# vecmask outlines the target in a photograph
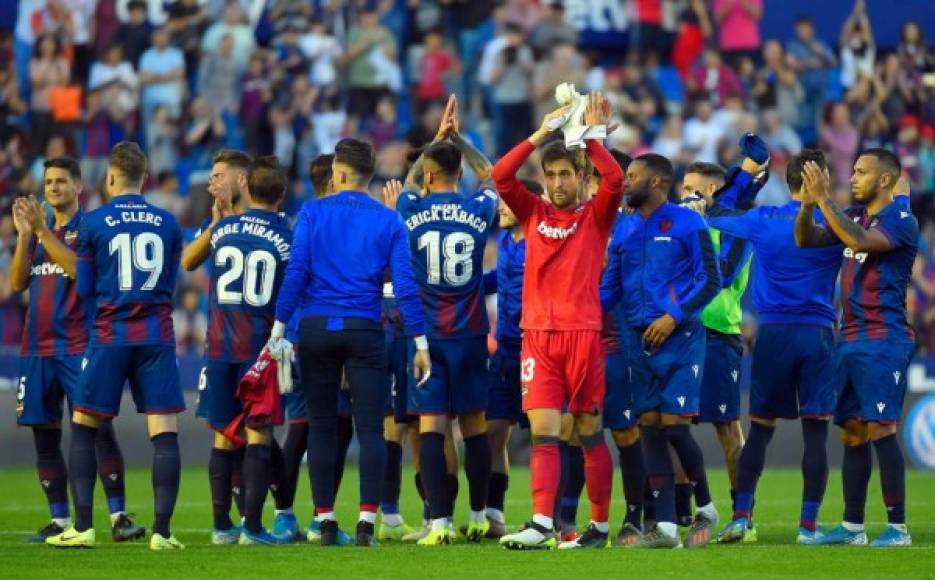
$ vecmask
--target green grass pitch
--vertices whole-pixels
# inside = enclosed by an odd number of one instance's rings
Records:
[[[117,545],[111,542],[100,485],[95,513],[99,544],[94,550],[58,550],[21,543],[24,536],[48,521],[44,499],[32,469],[6,469],[0,472],[0,578],[94,577],[169,578],[215,577],[234,578],[287,578],[303,576],[390,578],[477,578],[680,577],[763,578],[784,576],[819,577],[885,577],[894,578],[935,577],[935,473],[908,472],[908,519],[915,546],[906,549],[876,550],[866,547],[803,547],[795,545],[801,484],[796,470],[768,470],[762,480],[757,504],[758,544],[743,546],[709,546],[702,550],[636,551],[617,548],[584,551],[519,553],[502,550],[492,542],[480,545],[456,544],[448,547],[426,548],[388,544],[376,549],[338,548],[300,545],[272,548],[209,545],[211,518],[207,473],[202,467],[185,469],[172,532],[188,547],[181,553],[154,553],[143,543]],[[134,469],[127,474],[128,506],[144,526],[151,524],[152,506],[148,470]],[[530,514],[527,470],[514,471],[508,497],[507,514],[510,525],[520,525]],[[356,515],[356,473],[349,469],[339,502],[339,522],[352,529]],[[833,471],[821,516],[824,524],[836,524],[842,513],[840,474]],[[868,531],[872,539],[882,530],[885,520],[876,472],[869,492]],[[410,471],[404,474],[403,513],[409,523],[417,523],[420,513]],[[711,473],[711,485],[723,519],[730,516],[725,471],[717,470]],[[307,480],[303,474],[299,489],[296,514],[306,523],[311,514]],[[622,517],[622,497],[618,473],[614,490],[613,526],[617,528]],[[463,523],[466,509],[466,483],[462,480],[456,523]],[[586,523],[588,511],[587,498],[582,498],[578,525]],[[268,502],[267,526],[272,522],[272,512]]]

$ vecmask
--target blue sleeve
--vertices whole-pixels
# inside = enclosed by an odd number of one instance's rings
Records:
[[[695,317],[720,291],[721,285],[716,256],[710,234],[704,226],[703,222],[699,216],[697,225],[686,230],[683,237],[692,266],[691,277],[687,292],[677,301],[673,301],[671,297],[666,297],[664,304],[665,310],[679,323],[688,318]]]
[[[495,269],[484,273],[482,281],[482,285],[485,296],[498,293],[498,287],[497,270]]]
[[[895,211],[887,212],[886,215],[882,216],[875,228],[883,233],[889,240],[893,249],[905,246],[910,246],[915,247],[918,243],[919,233],[918,222],[910,210],[900,207]]]
[[[622,299],[621,254],[618,240],[613,240],[608,251],[608,262],[602,277],[600,287],[600,298],[602,309],[607,311],[614,307]]]
[[[759,221],[760,215],[759,207],[758,209],[745,212],[735,211],[727,211],[708,216],[707,221],[708,225],[722,232],[741,239],[750,240],[755,235]]]
[[[397,304],[401,312],[408,336],[419,336],[425,334],[425,315],[419,291],[419,287],[412,269],[412,261],[407,230],[399,218],[391,229],[390,252],[390,266],[393,286]]]
[[[754,181],[753,176],[746,172],[741,170],[732,171],[724,186],[717,195],[717,205],[726,209],[734,209],[738,207],[741,201],[742,196]]]
[[[299,214],[293,236],[290,258],[278,296],[276,306],[276,320],[286,324],[290,322],[304,291],[309,285],[309,279],[311,274],[310,251],[310,216],[305,205]]]
[[[183,247],[183,239],[181,229],[177,222],[173,219],[172,226],[172,234],[173,242],[171,254],[168,257],[169,262],[165,265],[167,268],[167,275],[166,280],[171,293],[175,291],[180,265],[181,255]]]
[[[88,225],[89,220],[85,218],[80,222],[78,234],[78,243],[76,247],[76,289],[78,294],[87,305],[94,299],[95,281],[95,273],[93,239],[93,233]]]
[[[418,195],[410,191],[403,191],[403,192],[398,199],[396,209],[403,217],[404,220],[410,217],[419,208],[415,207],[421,199]]]
[[[752,255],[752,246],[747,240],[721,233],[720,246],[719,264],[721,276],[721,287],[726,288],[732,285]]]

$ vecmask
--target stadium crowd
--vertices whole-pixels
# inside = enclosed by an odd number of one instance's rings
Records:
[[[671,158],[681,172],[691,161],[736,162],[738,135],[754,130],[769,144],[771,177],[757,200],[764,204],[783,204],[790,196],[783,177],[788,159],[809,145],[823,148],[831,166],[836,200],[846,206],[850,168],[858,150],[884,145],[897,151],[907,174],[924,241],[915,269],[912,308],[921,348],[935,350],[935,203],[935,54],[914,22],[906,22],[899,46],[877,46],[863,0],[857,0],[838,38],[819,38],[807,17],[796,21],[794,37],[786,43],[760,36],[759,23],[765,17],[762,0],[641,0],[628,3],[634,14],[630,49],[620,53],[583,51],[559,0],[306,0],[21,0],[14,29],[0,31],[0,342],[19,343],[24,297],[12,294],[6,273],[16,238],[9,209],[17,196],[39,192],[44,159],[67,154],[79,159],[84,177],[83,207],[98,207],[108,153],[122,138],[139,141],[151,162],[147,199],[175,213],[190,234],[211,211],[207,185],[212,153],[221,147],[240,148],[252,154],[275,154],[291,173],[289,208],[294,212],[312,194],[308,163],[347,135],[370,140],[379,151],[375,194],[387,179],[403,177],[408,152],[431,141],[449,92],[457,92],[465,112],[465,134],[494,160],[522,140],[554,105],[553,88],[561,81],[607,94],[618,117],[608,145],[634,156],[651,150]],[[174,316],[180,353],[203,351],[207,278],[203,269],[184,276]],[[535,177],[539,166],[528,164],[523,177]]]

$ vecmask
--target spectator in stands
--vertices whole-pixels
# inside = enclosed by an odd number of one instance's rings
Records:
[[[37,38],[33,56],[29,65],[29,73],[31,88],[30,123],[36,151],[43,151],[55,127],[52,111],[51,93],[56,89],[64,86],[69,82],[71,68],[63,53],[61,44],[57,37],[47,33]]]
[[[765,43],[763,50],[763,66],[757,70],[751,95],[757,108],[761,110],[774,108],[783,122],[797,128],[800,115],[799,106],[804,98],[804,91],[794,70],[788,66],[781,44],[777,41],[771,40]]]
[[[543,18],[544,14],[543,10],[539,3],[535,0],[507,0],[505,3],[506,14],[505,16],[508,21],[518,24],[522,30],[524,35],[530,34],[539,24]]]
[[[233,38],[229,35],[225,35],[220,38],[217,50],[213,52],[208,52],[203,55],[199,69],[197,88],[197,94],[215,107],[221,113],[235,114],[239,105],[240,76],[233,55],[234,45]]]
[[[186,71],[197,71],[200,60],[200,49],[203,33],[209,22],[207,12],[198,0],[176,0],[169,5],[166,27],[170,35],[171,44],[181,50],[185,57]]]
[[[284,81],[289,84],[297,74],[308,74],[308,61],[300,45],[300,34],[306,30],[291,26],[283,29],[282,33],[275,38],[273,45],[276,55],[276,67],[284,76]]]
[[[13,73],[13,64],[9,62],[0,65],[0,144],[7,143],[17,131],[20,123],[20,117],[28,111],[28,107],[21,97],[16,77]]]
[[[692,74],[688,79],[687,88],[692,97],[711,100],[717,106],[721,106],[730,96],[742,96],[743,88],[737,75],[733,69],[723,61],[720,53],[712,48],[705,50],[702,62],[695,66]]]
[[[119,119],[125,119],[129,115],[137,110],[139,105],[139,80],[132,64],[124,59],[121,45],[116,44],[109,47],[105,53],[103,59],[92,64],[88,84],[88,91],[99,91],[108,108],[116,113]]]
[[[181,215],[185,208],[187,201],[179,194],[178,180],[173,169],[158,171],[156,180],[157,186],[145,193],[146,201],[158,207],[166,210],[176,215]]]
[[[714,0],[713,8],[718,29],[719,45],[729,63],[736,67],[739,63],[741,58],[747,57],[757,61],[760,56],[761,39],[759,29],[759,23],[763,16],[763,0]]]
[[[155,108],[161,105],[166,107],[173,118],[178,118],[181,114],[184,94],[185,64],[183,53],[177,48],[169,45],[169,35],[166,29],[156,29],[152,35],[152,47],[146,50],[140,59],[139,74],[142,87],[141,97],[142,111],[142,119],[144,130],[152,120]]]
[[[545,5],[544,15],[541,21],[530,34],[530,42],[538,56],[547,56],[552,47],[563,44],[575,47],[578,42],[578,32],[566,21],[565,16],[563,0],[549,0]]]
[[[819,133],[821,146],[825,151],[832,182],[833,188],[848,188],[852,171],[853,164],[857,156],[859,145],[859,133],[851,120],[848,107],[842,103],[834,103],[830,108],[827,115],[828,119],[820,125]]]
[[[935,53],[930,51],[924,39],[921,28],[916,21],[908,21],[903,25],[900,43],[898,47],[898,55],[903,64],[904,68],[912,74],[931,72],[935,69]]]
[[[532,89],[530,78],[535,66],[531,48],[525,43],[522,27],[512,22],[505,26],[505,40],[500,49],[493,57],[493,63],[487,77],[482,80],[491,87],[494,118],[496,150],[498,156],[504,155],[532,131]]]
[[[233,60],[238,69],[244,69],[256,45],[253,28],[247,24],[242,8],[235,0],[225,6],[222,13],[222,20],[210,26],[202,38],[202,53],[210,53],[216,51],[220,45],[220,39],[226,35],[231,36],[233,43]]]
[[[309,63],[309,79],[312,85],[318,87],[323,87],[335,84],[338,79],[337,64],[343,53],[343,49],[339,41],[328,28],[325,22],[320,18],[315,18],[311,23],[308,33],[303,35],[299,41],[299,45],[305,57]]]
[[[274,35],[277,36],[283,33],[286,29],[291,28],[302,30],[307,30],[314,15],[314,8],[312,4],[306,0],[269,0],[267,7],[267,16],[272,24]]]
[[[824,99],[827,82],[827,69],[837,65],[837,59],[827,43],[816,36],[813,21],[807,17],[799,17],[795,24],[795,37],[788,42],[786,47],[792,67],[796,72],[804,93],[804,97],[800,106],[798,129],[807,131],[814,127]]]
[[[462,71],[461,90],[464,100],[462,107],[466,110],[470,110],[472,96],[477,86],[477,73],[484,47],[494,34],[494,26],[492,16],[494,9],[495,0],[451,0],[452,4],[450,10],[459,23],[458,39],[461,59],[463,64]]]
[[[179,307],[174,310],[172,318],[175,332],[177,353],[181,355],[187,354],[200,356],[203,352],[207,328],[207,318],[201,303],[201,292],[195,287],[187,287],[178,292],[181,296]]]
[[[151,174],[157,174],[164,171],[170,171],[175,169],[180,156],[179,148],[180,132],[177,120],[172,117],[168,109],[164,106],[158,106],[155,110],[152,124],[147,127],[146,137],[147,139],[148,167]]]
[[[684,136],[685,146],[695,160],[713,163],[718,162],[718,150],[719,142],[724,138],[727,128],[723,119],[715,115],[712,104],[706,100],[698,100],[695,105],[695,115],[686,122],[684,128]]]
[[[142,56],[149,47],[153,32],[153,26],[147,21],[147,6],[144,0],[131,0],[128,5],[128,21],[121,24],[117,30],[114,40],[123,47],[124,56],[136,67],[140,66]]]
[[[358,23],[349,30],[347,38],[347,51],[341,60],[348,68],[348,82],[350,90],[348,97],[348,114],[360,120],[364,120],[374,113],[377,104],[382,97],[389,92],[399,80],[395,78],[399,70],[388,70],[389,61],[395,59],[397,51],[396,43],[389,30],[380,24],[378,12],[369,7],[365,7],[360,14]]]
[[[314,136],[314,143],[319,154],[330,154],[334,152],[334,148],[338,141],[345,136],[345,128],[348,122],[348,115],[341,106],[341,102],[336,90],[331,90],[322,95],[320,102],[312,116],[312,121]]]
[[[45,5],[31,13],[31,25],[33,33],[37,39],[41,36],[51,35],[57,40],[70,65],[73,61],[73,38],[75,30],[75,17],[63,0],[46,0]]]
[[[652,143],[652,152],[668,157],[676,166],[684,166],[691,161],[685,153],[683,133],[683,126],[681,117],[677,115],[671,115],[664,122],[661,130]]]
[[[854,9],[845,21],[839,40],[841,69],[841,84],[845,89],[849,89],[862,79],[871,77],[874,73],[874,69],[876,58],[876,48],[870,22],[865,9],[865,0],[855,0]]]
[[[84,187],[91,192],[101,192],[108,165],[109,156],[113,145],[123,139],[125,135],[122,122],[126,120],[115,116],[103,95],[103,90],[91,90],[88,94],[84,115],[85,135],[85,150],[80,162]]]
[[[390,96],[386,96],[380,100],[377,106],[376,113],[363,128],[363,132],[378,151],[391,142],[395,140],[398,132],[397,111],[394,98]]]
[[[687,5],[679,15],[679,20],[676,30],[676,36],[671,58],[673,66],[677,69],[683,79],[688,77],[691,67],[702,53],[706,43],[713,33],[713,27],[704,0],[689,0]],[[736,62],[734,66],[740,66]]]
[[[83,84],[87,81],[92,60],[94,55],[91,45],[91,31],[93,15],[97,0],[62,0],[63,5],[69,14],[72,22],[70,38],[73,48],[73,61],[72,65],[74,78],[78,83]]]
[[[788,158],[799,154],[803,148],[801,140],[793,128],[783,122],[778,112],[774,109],[763,110],[762,121],[762,130],[759,134],[766,143],[772,157],[781,152]]]
[[[555,110],[558,106],[555,100],[555,89],[557,85],[565,82],[574,84],[579,92],[586,91],[586,75],[585,60],[578,52],[574,45],[566,42],[560,42],[552,47],[550,53],[536,64],[534,75],[535,108],[534,119],[540,119],[550,112]]]
[[[434,29],[427,32],[424,37],[424,51],[420,60],[419,81],[416,89],[417,103],[420,110],[424,109],[427,103],[445,100],[450,91],[449,87],[452,83],[454,76],[460,73],[461,65],[457,57],[444,46],[444,38],[440,29]]]
[[[121,23],[117,15],[116,0],[97,0],[93,15],[93,55],[102,55],[107,48],[116,42],[116,35]]]
[[[246,72],[241,85],[239,119],[241,120],[247,150],[251,155],[255,155],[272,150],[272,143],[268,136],[268,128],[267,115],[268,105],[272,99],[272,85],[269,77],[264,54],[258,52],[252,55]]]
[[[32,57],[33,49],[36,37],[33,31],[31,17],[34,12],[42,8],[45,4],[44,0],[20,0],[18,4],[17,18],[14,28],[15,69],[22,99],[28,102],[30,99],[29,64]]]
[[[635,9],[635,17],[630,31],[631,50],[635,50],[644,58],[649,58],[651,54],[653,59],[668,58],[666,35],[662,27],[663,17],[662,0],[633,0],[632,4]]]

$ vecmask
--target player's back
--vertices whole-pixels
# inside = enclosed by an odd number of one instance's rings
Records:
[[[794,233],[796,216],[800,206],[800,202],[791,202],[783,206],[775,207],[766,206],[756,209],[760,217],[751,237],[755,252],[752,275],[754,303],[759,313],[761,322],[815,322],[832,324],[836,316],[832,306],[835,284],[841,263],[841,245],[821,248],[798,248],[795,242]],[[816,211],[815,220],[824,224],[824,218]]]
[[[489,331],[482,284],[484,251],[488,234],[496,211],[497,195],[490,190],[485,190],[470,198],[457,193],[434,193],[422,198],[408,192],[399,199],[398,208],[403,217],[409,235],[414,274],[420,286],[427,317],[427,335],[439,338],[450,338],[483,335]]]
[[[282,282],[291,251],[292,233],[284,215],[260,209],[252,209],[242,214],[223,219],[215,226],[211,238],[209,317],[207,341],[207,357],[215,361],[246,362],[256,358],[266,341],[274,319],[275,300]]]
[[[505,341],[518,344],[522,335],[520,324],[522,313],[523,282],[525,270],[525,259],[526,251],[525,240],[515,241],[510,230],[503,230],[498,237],[497,286],[497,317],[496,338],[501,344]]]
[[[181,232],[174,215],[146,202],[141,195],[126,194],[113,197],[109,203],[87,214],[82,221],[79,236],[78,259],[90,263],[89,275],[96,315],[91,334],[91,345],[133,345],[174,344],[172,305],[182,247]],[[80,279],[79,286],[85,286]]]

